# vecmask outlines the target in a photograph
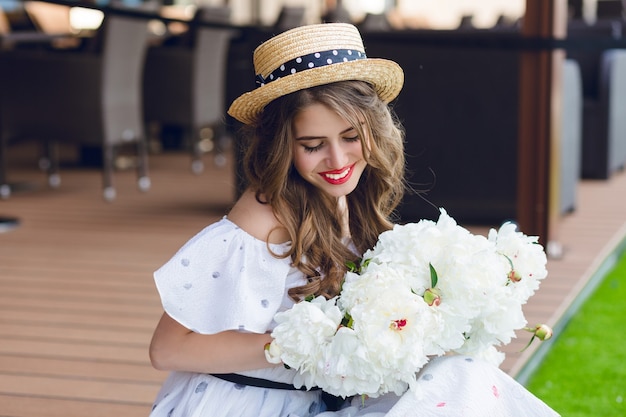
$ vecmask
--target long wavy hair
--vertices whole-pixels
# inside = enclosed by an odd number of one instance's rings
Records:
[[[348,261],[356,262],[359,256],[344,243],[337,199],[328,195],[302,178],[293,165],[294,145],[294,117],[303,109],[312,104],[319,103],[334,111],[356,130],[361,140],[366,167],[355,190],[347,196],[350,235],[358,253],[362,253],[375,244],[379,234],[393,226],[393,215],[405,192],[404,132],[389,106],[381,101],[371,86],[363,81],[342,81],[295,92],[275,100],[268,105],[247,132],[248,143],[244,150],[243,168],[247,184],[256,194],[258,201],[270,205],[276,217],[289,234],[291,242],[290,250],[282,256],[291,258],[292,264],[308,276],[308,284],[289,290],[290,297],[299,300],[310,295],[321,295],[330,298],[339,293]]]

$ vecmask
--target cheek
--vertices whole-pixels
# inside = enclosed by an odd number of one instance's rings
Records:
[[[368,146],[364,149],[360,141],[355,142],[350,144],[349,152],[356,157],[361,158],[363,158],[363,155],[369,155],[369,148]],[[366,142],[366,146],[369,143],[367,142]]]
[[[364,143],[361,147],[362,151],[362,154],[364,154],[368,157],[371,153],[372,146],[373,144],[371,138],[368,136],[365,137]],[[363,145],[366,148],[364,149],[363,150]]]
[[[315,159],[313,155],[302,151],[295,151],[294,153],[293,164],[296,170],[301,176],[305,177],[309,173],[315,168],[316,164]]]

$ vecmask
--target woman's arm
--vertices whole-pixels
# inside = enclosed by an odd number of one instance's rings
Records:
[[[226,331],[211,335],[205,335],[192,332],[173,319],[165,312],[161,318],[154,332],[150,347],[150,359],[154,368],[165,371],[183,371],[203,373],[230,373],[265,368],[272,366],[265,360],[264,346],[271,341],[271,336],[267,334],[244,333],[235,331]]]
[[[230,373],[272,367],[265,359],[264,346],[272,340],[269,334],[260,334],[226,331],[210,335],[206,335],[195,333],[164,313],[154,332],[150,348],[150,357],[152,364],[156,369],[169,371],[173,370],[206,373]],[[256,200],[254,192],[247,190],[242,195],[228,214],[229,219],[247,233],[261,240],[265,240],[272,230],[280,226],[269,205],[260,203]],[[277,239],[276,243],[282,243],[289,238],[279,233],[272,233],[272,238]],[[227,310],[223,314],[230,314]]]

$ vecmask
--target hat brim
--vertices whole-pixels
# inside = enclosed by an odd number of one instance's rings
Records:
[[[264,107],[276,98],[307,88],[341,81],[358,80],[370,83],[374,88],[381,99],[387,103],[396,98],[401,90],[404,82],[404,72],[398,64],[389,60],[377,58],[365,58],[367,59],[346,62],[314,68],[283,77],[256,89],[246,93],[235,99],[228,110],[228,114],[245,124],[252,124]]]

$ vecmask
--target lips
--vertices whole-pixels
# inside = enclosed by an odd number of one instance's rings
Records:
[[[346,183],[350,178],[354,170],[355,164],[351,164],[353,165],[338,170],[326,171],[318,174],[327,182],[334,185],[340,185]]]

